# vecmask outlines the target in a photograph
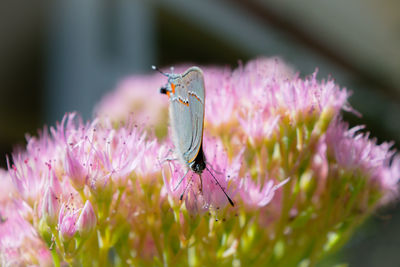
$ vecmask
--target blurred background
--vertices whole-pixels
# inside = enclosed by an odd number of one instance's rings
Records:
[[[113,89],[121,78],[136,73],[148,73],[152,64],[166,67],[183,62],[237,66],[239,60],[245,62],[258,56],[279,56],[296,68],[302,76],[310,74],[319,67],[319,78],[334,77],[339,84],[353,91],[350,104],[364,115],[362,119],[346,113],[346,119],[352,124],[367,124],[367,130],[380,141],[394,140],[399,149],[400,138],[400,2],[395,0],[341,0],[331,1],[309,0],[298,1],[278,0],[204,0],[198,1],[176,0],[77,0],[39,1],[1,0],[0,8],[0,166],[5,167],[5,154],[9,154],[15,145],[25,143],[24,133],[36,134],[43,124],[53,125],[60,120],[65,112],[76,110],[86,119],[91,119],[93,107],[105,93]],[[319,265],[330,266],[342,262],[349,262],[351,266],[400,266],[400,207],[392,206],[374,215],[343,249]]]

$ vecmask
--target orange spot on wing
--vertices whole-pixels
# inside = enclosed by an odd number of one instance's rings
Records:
[[[175,84],[171,83],[171,85],[172,93],[175,94]]]
[[[193,96],[201,103],[202,103],[201,99],[195,94],[190,92],[188,93]]]
[[[187,106],[189,106],[189,103],[188,102],[184,102],[182,99],[178,98],[178,101],[183,104]]]

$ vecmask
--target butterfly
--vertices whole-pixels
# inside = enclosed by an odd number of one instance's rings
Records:
[[[169,79],[167,84],[160,89],[160,93],[165,94],[169,97],[170,104],[169,109],[172,136],[173,142],[179,158],[187,167],[187,171],[181,179],[175,189],[179,186],[190,170],[199,175],[202,189],[202,174],[204,170],[208,171],[222,191],[231,205],[234,206],[234,203],[227,193],[207,166],[203,148],[204,112],[205,114],[205,90],[203,73],[201,69],[194,66],[189,68],[182,74],[165,73],[153,65],[153,69],[158,71]],[[186,187],[179,199],[182,200]]]

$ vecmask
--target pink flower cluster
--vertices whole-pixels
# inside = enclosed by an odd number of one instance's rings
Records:
[[[111,189],[109,185],[114,183],[119,186],[127,186],[130,182],[128,178],[134,172],[138,175],[145,176],[157,171],[153,161],[160,149],[155,142],[147,142],[144,135],[133,124],[116,130],[109,125],[100,125],[98,120],[84,124],[74,113],[65,116],[62,122],[55,128],[50,129],[51,135],[45,129],[39,138],[32,137],[28,139],[27,151],[19,151],[13,155],[13,164],[9,163],[9,172],[4,174],[1,181],[7,184],[6,190],[12,187],[14,202],[9,197],[5,197],[6,201],[1,210],[5,223],[1,224],[2,233],[8,233],[6,227],[13,222],[25,228],[19,235],[26,235],[30,238],[37,236],[36,231],[45,231],[40,233],[44,237],[48,234],[53,237],[49,240],[44,240],[51,244],[56,242],[55,231],[57,236],[65,245],[64,249],[66,254],[68,249],[66,243],[78,234],[83,238],[91,234],[96,227],[98,212],[93,206],[92,202],[98,199],[94,196],[105,197],[105,192]],[[7,248],[14,246],[5,242],[4,235],[0,234],[3,247]],[[24,247],[22,237],[13,241]],[[2,255],[11,256],[9,249],[5,249]],[[27,211],[25,216],[20,215],[26,206]],[[17,237],[8,232],[12,238]],[[15,209],[15,213],[7,212]]]
[[[39,237],[34,227],[28,222],[29,218],[32,218],[32,209],[25,203],[19,199],[16,191],[7,172],[0,169],[0,266],[22,266],[28,264],[39,263],[43,266],[51,266],[51,258],[48,249],[44,243]]]
[[[244,249],[238,255],[252,260],[259,256],[276,260],[278,256],[268,257],[282,241],[287,247],[300,248],[300,243],[314,244],[303,227],[309,221],[322,224],[326,233],[334,231],[354,211],[363,211],[367,214],[376,207],[397,198],[400,173],[400,156],[396,155],[389,142],[379,145],[358,127],[351,129],[341,119],[341,111],[352,111],[347,102],[349,93],[330,80],[318,81],[315,73],[304,79],[297,76],[292,69],[278,59],[258,59],[233,71],[226,68],[202,67],[206,88],[204,137],[203,144],[207,165],[201,176],[189,171],[182,181],[187,170],[173,155],[174,148],[168,136],[168,99],[158,93],[158,88],[165,84],[165,77],[158,74],[129,78],[121,83],[116,91],[105,97],[96,109],[97,118],[85,124],[75,113],[67,114],[55,128],[45,129],[36,137],[28,137],[26,150],[17,150],[8,161],[8,171],[0,171],[0,263],[51,265],[51,256],[55,265],[61,261],[73,264],[85,262],[85,257],[92,257],[92,263],[101,265],[111,249],[119,261],[137,265],[154,264],[153,259],[161,261],[179,259],[175,248],[188,249],[192,246],[206,256],[208,246],[215,238],[226,243],[225,255],[230,258],[236,250]],[[210,213],[230,221],[232,227],[225,233],[211,230],[214,224],[208,222],[198,223]],[[328,205],[333,212],[328,225],[324,212]],[[235,206],[231,207],[224,192],[233,200]],[[181,73],[186,68],[178,67],[176,72]]]
[[[382,195],[381,204],[385,204],[398,198],[399,189],[398,185],[400,178],[400,155],[395,153],[392,142],[384,142],[378,146],[376,139],[369,137],[369,133],[364,133],[360,132],[364,127],[360,126],[349,129],[347,123],[338,121],[331,125],[327,132],[326,137],[327,147],[330,148],[327,154],[337,160],[338,164],[346,170],[350,172],[361,172],[369,175],[369,182],[373,183],[380,190]]]

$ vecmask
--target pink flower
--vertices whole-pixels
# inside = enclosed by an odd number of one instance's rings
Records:
[[[158,92],[158,88],[163,82],[163,77],[157,73],[153,73],[152,75],[134,76],[136,77],[127,78],[118,84],[117,89],[105,96],[95,109],[96,116],[102,119],[109,120],[117,124],[125,122],[129,114],[135,118],[135,123],[143,128],[148,126],[153,127],[158,137],[163,137],[167,134],[168,104],[166,100]]]
[[[242,179],[240,184],[240,188],[239,192],[244,203],[248,206],[253,209],[265,206],[270,203],[274,196],[276,190],[283,186],[288,182],[290,178],[288,178],[283,181],[279,183],[274,185],[274,181],[265,179],[265,183],[262,187],[260,181],[256,184],[250,177],[245,177],[247,178]]]
[[[144,174],[154,171],[155,164],[154,159],[156,158],[158,146],[154,140],[150,141],[146,141],[146,134],[140,131],[132,125],[127,126],[114,131],[110,125],[103,138],[104,142],[103,147],[98,146],[97,152],[94,156],[104,167],[105,173],[113,174],[114,179],[124,179],[133,172]],[[148,159],[149,155],[152,159],[152,162],[148,166]]]
[[[39,138],[33,137],[27,137],[28,142],[26,151],[16,151],[12,156],[13,164],[11,165],[10,160],[7,160],[8,167],[12,180],[20,195],[29,205],[33,206],[35,201],[42,196],[46,185],[52,177],[49,173],[49,169],[53,168],[55,171],[60,163],[60,157],[62,152],[56,144],[54,140],[50,137],[46,128],[40,133]]]
[[[154,167],[156,164],[155,160],[158,149],[158,145],[155,141],[148,138],[130,121],[127,126],[117,129],[113,129],[112,124],[109,120],[104,119],[102,122],[95,120],[91,124],[72,126],[68,127],[66,131],[66,137],[68,144],[64,164],[67,176],[69,178],[76,189],[81,190],[86,183],[93,190],[106,186],[110,178],[123,185],[127,183],[127,177],[134,172],[142,174],[155,171]],[[148,161],[150,156],[151,162]],[[150,139],[150,141],[145,140]]]
[[[262,140],[269,139],[272,135],[272,134],[278,130],[278,124],[280,117],[279,115],[274,115],[266,116],[262,111],[258,110],[254,110],[246,113],[243,117],[239,117],[239,121],[241,126],[249,141],[253,145],[262,142]]]
[[[44,266],[50,266],[51,264],[50,254],[45,245],[38,236],[33,226],[24,218],[33,213],[32,210],[23,202],[19,198],[15,189],[11,182],[11,178],[8,173],[1,169],[0,170],[0,266],[22,266],[34,264],[36,262],[40,262]],[[41,253],[36,252],[41,251]]]
[[[59,213],[58,224],[58,229],[61,239],[65,242],[69,241],[75,234],[77,229],[77,221],[79,214],[79,210],[74,207],[75,206],[68,204],[70,203],[65,203],[64,206],[63,204]]]
[[[132,198],[137,196],[142,184],[153,182],[158,185],[161,180],[160,168],[157,159],[160,149],[158,142],[153,138],[144,133],[131,121],[117,129],[113,128],[112,122],[106,119],[85,123],[74,114],[67,114],[61,123],[54,128],[50,128],[50,133],[45,132],[38,138],[30,138],[27,151],[18,151],[13,154],[14,166],[9,162],[9,173],[17,190],[14,190],[17,198],[25,200],[24,204],[30,209],[30,213],[23,216],[48,244],[52,244],[67,253],[74,253],[76,248],[73,240],[79,236],[89,238],[89,234],[96,229],[99,209],[96,205],[101,205],[101,214],[107,212],[115,214],[129,225],[133,220],[131,215],[141,209],[140,203],[133,203]],[[59,239],[54,237],[54,230],[58,231]],[[156,188],[162,188],[160,183]],[[24,211],[19,207],[19,212]]]
[[[5,170],[1,168],[0,169],[0,204],[6,203],[10,201],[15,195],[17,193],[15,188],[13,184],[9,173]]]
[[[26,221],[20,213],[19,209],[25,208],[21,202],[17,201],[13,201],[9,200],[9,201],[5,203],[3,202],[0,206],[0,251],[3,252],[6,250],[18,249],[18,247],[22,245],[23,240],[26,238],[31,239],[35,239],[36,235],[35,231],[32,226]]]
[[[216,125],[223,124],[236,118],[245,107],[254,107],[254,111],[261,105],[265,105],[269,102],[262,102],[264,95],[271,91],[272,85],[290,79],[294,77],[294,71],[287,65],[277,58],[262,58],[249,62],[244,68],[241,66],[232,72],[226,69],[210,68],[203,68],[205,79],[205,85],[207,93],[206,120]],[[221,117],[226,119],[221,121]]]
[[[360,170],[364,173],[368,175],[370,181],[375,183],[380,186],[385,193],[381,203],[383,204],[391,200],[398,195],[398,182],[400,178],[400,161],[398,155],[394,156],[396,152],[390,148],[394,144],[385,142],[379,145],[376,144],[376,139],[369,139],[369,133],[362,133],[358,132],[364,127],[360,126],[349,129],[346,123],[339,121],[331,125],[326,134],[326,141],[329,148],[328,153],[332,153],[338,164],[346,170],[356,172]]]
[[[34,162],[32,164],[32,159],[22,159],[25,155],[21,153],[13,157],[14,163],[11,168],[9,161],[8,162],[8,166],[11,177],[14,184],[18,191],[25,200],[29,203],[33,203],[41,193],[44,180],[40,176],[36,175],[42,171],[45,171],[47,167],[41,165],[39,162],[41,158],[39,157],[34,157],[33,160]]]
[[[236,93],[233,86],[231,82],[231,71],[226,68],[208,67],[210,68],[202,68],[204,75],[204,79],[206,91],[205,113],[206,121],[214,125],[223,125],[228,123],[231,121],[232,117],[237,111],[236,109],[238,105],[238,98],[234,96]]]

